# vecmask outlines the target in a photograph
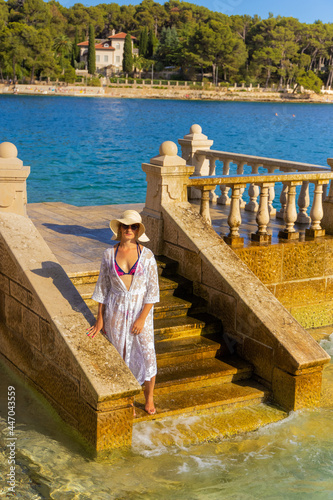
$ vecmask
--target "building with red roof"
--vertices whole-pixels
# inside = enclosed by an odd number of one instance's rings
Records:
[[[109,77],[112,73],[119,73],[122,69],[122,65],[124,49],[125,38],[127,34],[123,32],[116,34],[114,30],[113,30],[111,35],[107,39],[96,41],[95,45],[96,63],[96,72],[102,73]],[[89,41],[85,41],[78,44],[80,48],[80,62],[84,61],[87,68],[88,50]],[[132,43],[132,51],[133,55],[138,54],[138,49],[134,49],[133,42],[136,38],[131,35]]]

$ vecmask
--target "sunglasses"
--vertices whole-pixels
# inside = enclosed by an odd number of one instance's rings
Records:
[[[130,224],[132,225],[121,224],[121,228],[122,227],[125,229],[129,229],[129,228],[134,231],[138,230],[140,226],[139,224]]]

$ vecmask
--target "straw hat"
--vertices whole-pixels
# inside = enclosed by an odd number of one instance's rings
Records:
[[[145,227],[143,223],[140,215],[137,211],[133,210],[126,210],[119,219],[114,219],[110,221],[110,228],[113,233],[112,240],[120,240],[119,229],[119,225],[122,224],[128,225],[135,224],[139,224],[139,228],[138,233],[137,240],[143,242],[148,242],[149,240],[145,233]]]

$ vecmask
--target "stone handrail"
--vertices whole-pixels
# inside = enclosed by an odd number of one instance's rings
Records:
[[[239,234],[239,227],[241,223],[241,199],[242,193],[248,184],[257,187],[260,198],[256,219],[258,226],[257,232],[251,235],[251,239],[258,242],[271,242],[271,235],[266,231],[272,214],[269,203],[270,192],[274,187],[276,182],[283,182],[287,192],[282,191],[280,200],[283,210],[283,217],[286,224],[285,229],[279,232],[279,238],[294,239],[299,238],[299,234],[294,227],[295,222],[311,223],[310,228],[306,230],[306,235],[310,237],[324,236],[325,232],[320,223],[323,216],[323,186],[327,185],[333,177],[333,173],[325,169],[325,171],[314,171],[288,172],[263,175],[259,174],[231,176],[227,175],[217,176],[195,176],[189,177],[188,186],[201,190],[201,200],[200,213],[210,224],[210,193],[218,186],[231,188],[232,192],[228,222],[230,233],[225,237],[225,241],[233,246],[243,245],[243,239]],[[310,203],[308,192],[310,182],[314,183],[315,187],[310,217],[307,214],[307,209]],[[296,209],[296,188],[298,184],[302,186],[298,202],[300,210],[298,216]]]
[[[243,163],[243,165],[247,165],[252,166],[252,165],[261,166],[269,168],[279,169],[282,171],[320,171],[331,170],[330,168],[318,165],[272,158],[229,152],[213,150],[197,150],[195,155],[199,156],[203,155],[207,158],[222,161],[227,161],[238,164]]]

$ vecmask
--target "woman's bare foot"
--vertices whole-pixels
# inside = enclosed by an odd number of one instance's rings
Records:
[[[155,415],[156,413],[156,409],[153,402],[147,402],[145,406],[145,411],[150,415]]]
[[[156,414],[156,410],[153,399],[153,394],[155,382],[155,376],[149,381],[145,381],[145,384],[144,391],[146,403],[145,404],[145,411],[150,415],[154,415]]]

